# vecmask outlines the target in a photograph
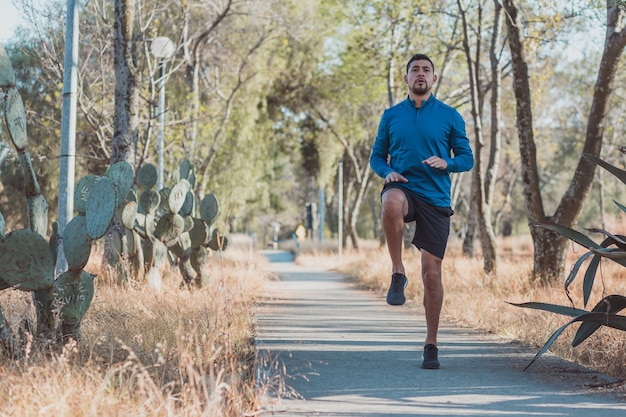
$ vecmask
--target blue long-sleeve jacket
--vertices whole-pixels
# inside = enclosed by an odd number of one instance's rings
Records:
[[[451,182],[449,173],[468,171],[474,166],[474,158],[466,133],[464,120],[456,110],[437,99],[431,94],[430,98],[422,103],[421,108],[415,108],[415,102],[408,98],[392,107],[384,110],[370,157],[370,166],[375,173],[384,179],[393,170],[407,178],[407,183],[395,183],[432,205],[444,207],[449,207],[451,203],[450,192]],[[445,159],[448,165],[446,170],[432,168],[421,162],[431,156],[437,156]]]

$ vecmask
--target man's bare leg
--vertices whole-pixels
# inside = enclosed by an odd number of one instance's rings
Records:
[[[402,260],[403,241],[404,229],[404,218],[408,212],[408,203],[405,195],[403,191],[397,188],[391,188],[384,192],[382,196],[382,226],[386,241],[388,250],[392,263],[392,273],[399,273],[406,274]]]
[[[421,251],[422,271],[422,276],[424,287],[424,294],[423,301],[425,312],[427,327],[427,332],[425,344],[430,344],[437,345],[437,336],[441,311],[443,302],[444,291],[442,283],[442,259],[437,257],[422,249]]]

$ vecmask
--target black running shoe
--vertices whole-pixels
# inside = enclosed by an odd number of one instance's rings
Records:
[[[400,273],[393,273],[390,286],[388,292],[386,301],[390,305],[402,305],[406,302],[405,298],[404,291],[408,283],[408,279],[404,274]]]
[[[438,349],[435,345],[431,344],[424,345],[423,361],[421,367],[425,369],[437,369],[440,367],[440,363],[438,359]]]

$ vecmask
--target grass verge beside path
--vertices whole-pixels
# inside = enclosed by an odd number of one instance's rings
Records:
[[[554,331],[569,320],[564,316],[511,306],[508,302],[518,303],[532,301],[571,305],[563,288],[563,282],[557,282],[547,288],[532,280],[532,243],[529,237],[505,239],[499,242],[500,258],[496,275],[488,275],[483,272],[482,258],[479,252],[471,259],[462,255],[460,241],[451,239],[443,266],[443,278],[445,293],[442,317],[452,321],[459,326],[483,330],[507,339],[521,342],[539,350]],[[343,249],[340,263],[336,248],[321,249],[313,244],[302,244],[298,264],[323,266],[351,275],[366,288],[385,294],[389,285],[391,273],[391,265],[386,248],[381,248],[377,242],[363,242],[360,250]],[[626,332],[603,327],[578,347],[572,349],[571,342],[578,326],[571,326],[559,338],[550,350],[553,354],[591,369],[622,379],[626,379]],[[610,261],[604,260],[596,280],[595,288],[587,309],[591,309],[603,296],[610,294],[626,294],[626,272],[624,268]],[[422,289],[419,251],[413,249],[407,249],[404,258],[409,284],[406,290],[407,301],[421,306],[422,300]],[[581,274],[570,288],[575,307],[583,308],[581,284],[583,280]],[[584,253],[582,248],[571,246],[568,260],[568,268]]]
[[[106,279],[107,273],[98,266],[85,268],[98,274],[95,298],[82,324],[83,339],[52,351],[35,342],[29,345],[25,357],[16,361],[3,356],[0,360],[0,416],[131,416],[135,417],[186,416],[224,417],[254,415],[255,391],[252,365],[254,354],[253,301],[265,277],[258,271],[267,270],[265,258],[234,246],[221,256],[215,255],[209,259],[210,286],[193,290],[179,289],[180,276],[172,272],[164,274],[162,291],[158,292],[144,283],[135,283],[126,288],[108,284]],[[29,315],[27,293],[3,291],[1,296],[5,314],[17,321]]]

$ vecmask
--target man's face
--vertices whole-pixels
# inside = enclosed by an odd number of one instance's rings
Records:
[[[425,60],[418,60],[411,62],[408,72],[405,76],[404,79],[409,89],[416,95],[425,95],[430,93],[431,89],[437,78],[433,71],[432,67],[429,61]]]

